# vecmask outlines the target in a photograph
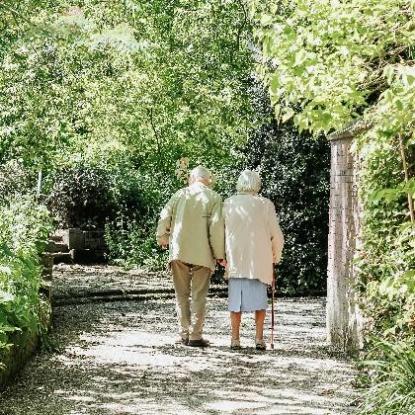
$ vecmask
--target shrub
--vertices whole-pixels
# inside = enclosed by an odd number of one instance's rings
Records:
[[[397,190],[402,179],[401,163],[397,146],[386,143],[370,143],[363,144],[361,151],[360,195],[363,207],[361,236],[362,240],[356,263],[360,279],[361,297],[361,305],[365,314],[371,321],[370,329],[371,335],[388,340],[394,338],[398,341],[412,336],[415,323],[415,285],[414,281],[415,269],[415,226],[407,219],[408,209],[407,195]],[[370,342],[372,336],[367,336],[366,340]],[[414,154],[414,147],[408,149]]]
[[[128,267],[139,266],[149,269],[156,270],[163,269],[166,265],[167,256],[165,251],[161,250],[158,246],[155,238],[157,221],[160,210],[171,195],[180,185],[173,175],[169,178],[162,178],[156,173],[152,175],[135,171],[130,171],[130,181],[124,176],[123,186],[127,189],[119,195],[116,217],[105,225],[105,237],[109,252],[109,258],[111,262],[119,263]],[[139,203],[128,203],[128,196],[132,188],[136,188],[140,196]],[[126,183],[136,183],[129,187]]]
[[[44,327],[41,319],[42,311],[45,308],[39,296],[42,267],[40,263],[40,255],[43,251],[51,228],[51,221],[46,207],[36,204],[32,197],[27,196],[12,199],[6,204],[0,205],[0,364],[1,362],[1,350],[10,346],[14,335],[20,332],[26,332],[37,333],[42,331]]]
[[[168,253],[157,246],[155,238],[155,226],[149,229],[143,229],[143,224],[136,219],[119,217],[117,220],[106,225],[105,232],[106,241],[109,251],[109,260],[114,263],[119,263],[128,268],[137,266],[152,270],[160,270],[166,267]]]
[[[30,185],[30,176],[28,172],[24,167],[22,163],[17,160],[13,159],[0,165],[0,203],[4,203],[7,199],[16,194],[19,194],[27,191]]]
[[[292,126],[280,126],[274,123],[262,127],[248,142],[243,151],[245,158],[245,167],[259,170],[263,181],[262,194],[274,201],[280,220],[280,224],[285,236],[285,244],[282,261],[279,267],[280,277],[278,283],[281,291],[288,294],[305,294],[324,291],[326,286],[328,229],[329,174],[330,158],[330,146],[324,139],[314,139],[298,133]]]
[[[414,414],[415,402],[415,355],[414,344],[410,345],[406,344],[392,343],[384,341],[378,341],[375,345],[371,355],[376,355],[376,359],[366,362],[367,367],[370,372],[370,383],[373,387],[365,394],[365,402],[361,405],[359,415],[405,415]]]
[[[84,227],[88,228],[103,227],[107,217],[113,217],[116,209],[115,202],[111,190],[111,177],[110,172],[101,167],[96,165],[92,165],[83,159],[81,159],[59,169],[55,174],[53,187],[48,199],[48,205],[58,221],[60,227]]]

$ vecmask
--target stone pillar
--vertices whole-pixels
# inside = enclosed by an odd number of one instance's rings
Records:
[[[327,340],[334,349],[345,351],[353,351],[362,348],[362,319],[356,301],[356,293],[354,288],[355,276],[353,263],[359,230],[359,210],[357,194],[356,171],[355,161],[351,151],[352,139],[331,140],[331,180],[329,222],[328,265],[327,298]]]

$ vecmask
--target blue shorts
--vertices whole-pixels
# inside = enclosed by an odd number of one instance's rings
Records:
[[[228,286],[228,311],[237,312],[252,312],[258,310],[266,310],[268,302],[267,293],[267,285],[256,279],[238,278],[230,278]]]

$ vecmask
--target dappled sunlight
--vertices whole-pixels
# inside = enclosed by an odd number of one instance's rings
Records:
[[[212,347],[205,349],[192,348],[174,344],[176,337],[176,323],[174,300],[105,304],[97,306],[74,306],[58,309],[53,336],[61,342],[59,353],[40,355],[29,365],[21,381],[31,386],[23,404],[34,413],[39,413],[44,404],[57,415],[74,414],[120,415],[125,414],[252,414],[346,414],[354,395],[350,382],[354,373],[348,362],[331,359],[324,350],[323,300],[279,300],[277,311],[277,338],[275,350],[259,352],[254,349],[254,317],[248,314],[243,316],[241,331],[242,351],[231,351],[229,347],[229,324],[225,300],[209,299],[209,312],[206,327],[206,337],[213,342]],[[17,384],[10,392],[6,404],[20,388]],[[85,317],[84,330],[78,331],[78,322]],[[48,395],[46,403],[42,397]],[[27,412],[14,412],[19,415]]]

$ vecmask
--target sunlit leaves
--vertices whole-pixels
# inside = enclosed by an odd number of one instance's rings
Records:
[[[50,217],[45,207],[36,204],[32,197],[21,197],[9,199],[7,204],[0,205],[0,356],[2,349],[10,347],[12,334],[18,331],[29,331],[36,334],[43,328],[40,319],[40,305],[39,290],[41,279],[41,269],[39,254],[43,251],[47,237],[51,229]]]
[[[298,0],[277,2],[251,2],[259,26],[256,35],[263,45],[264,64],[272,62],[276,69],[269,69],[270,93],[275,104],[290,107],[294,105],[302,116],[294,119],[302,129],[307,128],[316,134],[338,129],[355,117],[356,110],[367,106],[367,98],[375,89],[382,88],[382,74],[378,73],[383,66],[395,58],[395,50],[403,50],[413,42],[413,33],[409,26],[413,12],[408,7],[409,2],[404,0],[396,2],[391,0],[375,1],[356,0],[348,2]]]

